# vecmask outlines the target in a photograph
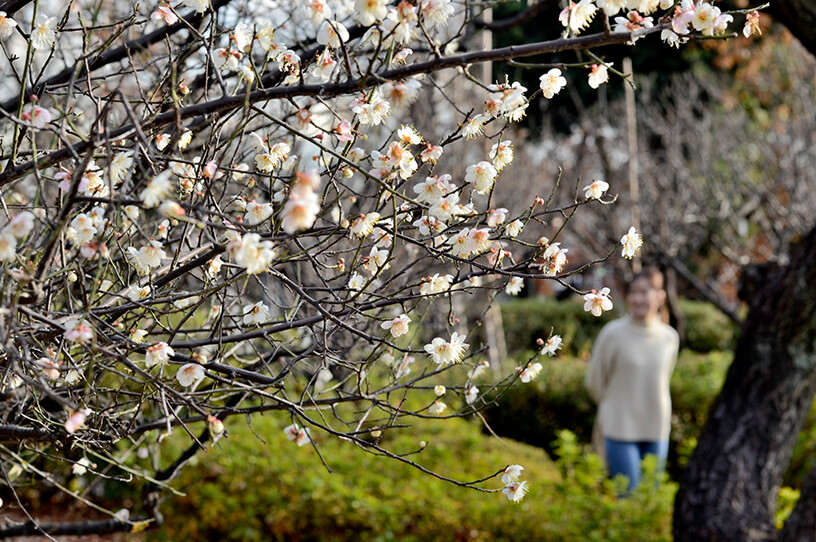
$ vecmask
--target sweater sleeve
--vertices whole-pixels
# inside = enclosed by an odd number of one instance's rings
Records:
[[[609,334],[606,326],[599,334],[593,346],[590,360],[587,372],[585,378],[585,385],[591,396],[597,403],[601,402],[605,393],[611,364],[612,352]]]

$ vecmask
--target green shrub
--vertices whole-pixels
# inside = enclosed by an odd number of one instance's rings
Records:
[[[679,307],[684,316],[686,325],[684,336],[686,348],[700,352],[705,352],[717,350],[733,350],[738,336],[738,328],[730,319],[710,303],[690,300],[680,300]]]
[[[574,300],[560,302],[550,298],[514,299],[500,305],[508,350],[511,355],[536,348],[536,339],[549,337],[551,331],[562,336],[564,343],[563,354],[582,357],[588,354],[600,329],[618,315],[607,313],[598,318],[583,310],[583,302]],[[678,305],[686,321],[684,343],[686,348],[698,352],[707,352],[717,350],[732,350],[739,330],[726,316],[710,303],[682,299]]]
[[[536,339],[541,338],[547,339],[551,332],[561,335],[564,340],[563,354],[580,356],[589,352],[596,336],[603,326],[616,317],[607,313],[598,318],[583,310],[583,301],[559,301],[548,298],[528,298],[526,299],[515,299],[500,305],[508,351],[511,355],[536,348]]]
[[[544,367],[535,382],[509,389],[484,413],[491,428],[498,434],[545,448],[551,454],[556,452],[554,442],[561,429],[568,428],[584,443],[589,443],[597,408],[583,386],[587,363],[583,360],[574,358],[553,358],[542,361]],[[715,352],[701,354],[684,350],[680,355],[671,383],[673,409],[670,454],[668,469],[672,476],[677,476],[687,460],[708,413],[710,406],[720,389],[731,358],[731,353]]]
[[[389,444],[396,450],[416,449],[419,438],[428,441],[423,453],[407,457],[435,471],[469,481],[517,462],[525,467],[522,478],[530,482],[530,492],[520,504],[511,503],[500,493],[489,494],[459,487],[428,476],[403,463],[366,453],[349,443],[318,437],[317,445],[333,472],[328,473],[311,447],[298,448],[284,438],[278,419],[267,417],[255,420],[253,430],[267,442],[259,442],[245,426],[229,427],[231,437],[183,471],[181,482],[186,495],[163,506],[166,522],[153,537],[164,540],[284,540],[288,541],[391,540],[416,541],[439,540],[534,540],[543,542],[569,540],[640,540],[646,534],[650,540],[669,540],[673,486],[648,483],[630,498],[620,500],[615,484],[605,478],[599,457],[587,453],[568,432],[562,435],[563,458],[555,465],[542,450],[511,441],[503,441],[482,435],[477,425],[464,420],[419,421],[410,433],[396,437]],[[502,486],[497,478],[479,485],[495,489]]]

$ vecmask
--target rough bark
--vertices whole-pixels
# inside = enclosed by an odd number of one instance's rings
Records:
[[[690,461],[675,502],[674,531],[676,541],[761,541],[778,539],[772,518],[776,497],[782,476],[789,462],[792,450],[816,392],[816,256],[816,227],[792,249],[791,263],[783,268],[764,268],[757,279],[761,282],[743,290],[750,293],[748,316],[722,391],[714,406],[697,448]],[[812,514],[814,499],[812,504],[794,514]]]

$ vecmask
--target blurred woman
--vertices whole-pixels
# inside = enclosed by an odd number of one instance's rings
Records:
[[[656,455],[662,468],[667,457],[671,412],[671,403],[669,383],[677,358],[679,339],[677,332],[661,320],[661,313],[666,297],[663,275],[657,269],[649,268],[636,274],[627,287],[626,300],[629,314],[606,325],[599,334],[594,345],[585,381],[587,388],[599,407],[596,425],[600,427],[606,461],[611,477],[622,474],[628,477],[630,491],[638,485],[641,477],[641,462],[647,454]]]

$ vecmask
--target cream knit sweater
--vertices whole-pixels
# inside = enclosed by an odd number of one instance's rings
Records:
[[[599,405],[598,420],[604,437],[624,441],[655,441],[668,439],[670,429],[671,405],[669,382],[676,363],[679,341],[677,332],[671,327],[661,322],[638,323],[628,316],[609,323],[600,332],[594,345],[585,381],[587,389]]]

